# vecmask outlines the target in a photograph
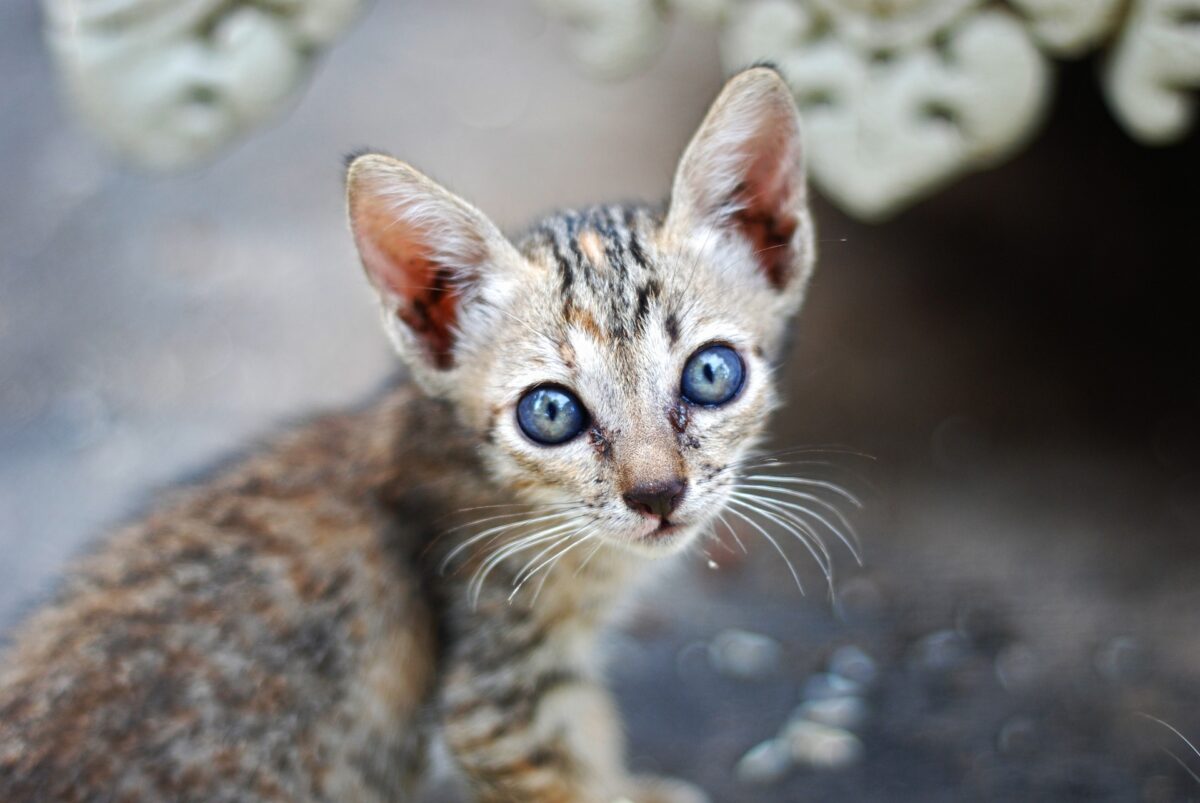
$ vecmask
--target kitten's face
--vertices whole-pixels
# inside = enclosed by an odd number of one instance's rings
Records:
[[[724,506],[731,467],[761,433],[775,398],[768,355],[776,348],[785,311],[741,270],[721,270],[721,266],[747,261],[750,252],[710,230],[676,238],[645,212],[619,208],[599,208],[546,220],[520,244],[526,266],[489,341],[475,352],[467,370],[471,379],[454,394],[471,423],[486,433],[484,454],[496,477],[528,498],[540,501],[578,503],[588,533],[643,550],[672,550],[681,547]],[[552,391],[549,400],[535,398],[544,388]]]
[[[496,480],[520,498],[574,511],[578,537],[595,538],[655,555],[680,550],[723,509],[736,464],[761,433],[775,401],[770,365],[810,272],[813,250],[799,155],[798,128],[790,95],[775,73],[757,68],[732,79],[683,158],[665,219],[634,207],[598,207],[548,218],[514,248],[478,212],[401,163],[377,156],[360,157],[350,169],[351,216],[365,265],[384,302],[389,332],[426,388],[455,402],[465,423],[481,433],[482,454]]]

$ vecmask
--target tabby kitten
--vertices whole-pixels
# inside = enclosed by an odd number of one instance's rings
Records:
[[[19,630],[0,667],[0,799],[7,801],[391,801],[409,799],[431,734],[440,734],[478,801],[669,802],[703,801],[703,793],[682,782],[631,777],[625,770],[614,707],[602,685],[595,641],[622,597],[707,534],[734,491],[739,467],[775,403],[770,366],[811,271],[815,246],[806,202],[797,115],[789,90],[773,70],[755,67],[730,79],[681,159],[668,208],[600,206],[550,217],[513,245],[480,212],[401,161],[370,153],[352,160],[347,177],[350,224],[367,274],[382,303],[385,328],[415,378],[359,412],[324,417],[291,433],[117,534],[72,573],[61,596]]]

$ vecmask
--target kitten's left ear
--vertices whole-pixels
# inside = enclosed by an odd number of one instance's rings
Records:
[[[515,270],[521,260],[515,249],[481,212],[407,164],[384,155],[370,154],[355,158],[347,170],[347,192],[350,222],[363,266],[385,309],[385,327],[401,355],[406,358],[419,382],[434,393],[453,387],[450,377],[471,342],[471,331],[486,329],[484,304],[479,303],[485,284],[495,289],[503,276]]]
[[[799,117],[790,89],[778,73],[769,67],[756,67],[741,72],[728,81],[684,153],[675,178],[667,221],[668,228],[685,239],[715,227],[739,237],[749,246],[755,267],[774,290],[798,297],[810,273],[815,254],[811,220],[808,213]]]

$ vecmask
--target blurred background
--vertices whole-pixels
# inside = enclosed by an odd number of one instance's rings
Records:
[[[1200,741],[1200,384],[1196,377],[1200,344],[1200,142],[1195,135],[1158,150],[1136,143],[1114,120],[1096,79],[1097,61],[1087,58],[1059,65],[1038,135],[1001,167],[967,176],[877,223],[864,223],[817,196],[821,259],[783,376],[787,406],[776,416],[773,441],[782,447],[838,444],[849,449],[830,470],[865,496],[858,522],[866,565],[840,553],[834,600],[810,567],[803,598],[772,549],[694,561],[615,644],[612,671],[627,718],[634,767],[692,778],[720,801],[1200,801],[1200,784],[1167,750],[1200,774],[1200,758],[1148,713]],[[289,420],[360,399],[395,371],[343,220],[340,155],[363,144],[411,161],[482,208],[509,231],[558,206],[665,195],[678,155],[725,77],[714,26],[683,17],[665,31],[655,59],[628,79],[603,82],[579,67],[569,28],[523,1],[380,2],[360,11],[280,118],[202,164],[169,175],[134,171],[108,152],[68,111],[41,33],[46,18],[33,0],[0,3],[0,625],[8,627],[49,591],[53,577],[88,540],[147,505],[150,494]]]

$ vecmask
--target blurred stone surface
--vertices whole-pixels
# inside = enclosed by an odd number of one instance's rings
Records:
[[[858,682],[834,673],[815,674],[804,683],[803,695],[806,700],[821,700],[836,699],[860,693],[862,686]]]
[[[822,770],[839,770],[847,768],[861,759],[864,750],[859,739],[847,730],[807,720],[796,720],[788,724],[784,734],[793,758],[800,765]]]
[[[735,773],[739,781],[749,784],[769,784],[777,782],[785,776],[792,766],[792,759],[789,747],[786,743],[775,738],[760,743],[748,751],[739,761],[735,768]]]
[[[761,634],[737,629],[721,631],[708,645],[709,660],[717,671],[728,676],[745,680],[762,679],[775,673],[779,670],[782,659],[782,649],[777,641]]]
[[[861,697],[854,696],[846,696],[804,701],[794,712],[793,718],[810,720],[817,723],[839,728],[855,728],[864,722],[868,712],[867,706]]]
[[[869,687],[876,681],[878,674],[878,668],[876,662],[864,651],[856,645],[844,645],[833,652],[828,663],[828,667],[831,673],[842,676],[859,684],[864,687]]]

